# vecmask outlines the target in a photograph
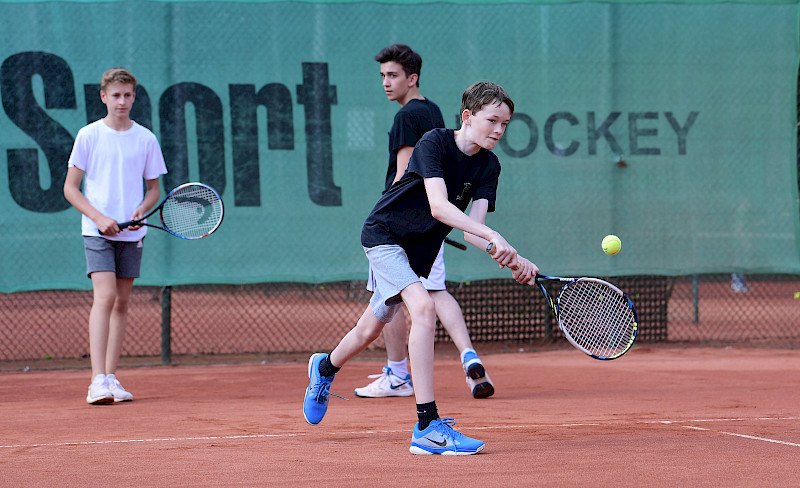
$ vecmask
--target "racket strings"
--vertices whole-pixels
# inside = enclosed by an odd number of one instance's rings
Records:
[[[566,335],[580,347],[586,349],[592,355],[608,358],[617,357],[626,351],[635,337],[636,329],[636,321],[634,313],[626,297],[622,294],[604,283],[590,280],[580,280],[566,286],[559,297],[558,304],[559,322]]]
[[[185,185],[172,193],[164,204],[161,213],[161,218],[164,226],[177,235],[188,238],[197,238],[202,237],[214,231],[221,222],[223,213],[222,203],[217,194],[211,189],[203,185]]]

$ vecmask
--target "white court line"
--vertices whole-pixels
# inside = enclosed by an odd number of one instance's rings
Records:
[[[464,429],[467,430],[487,430],[506,429],[529,428],[542,428],[565,427],[574,427],[593,426],[610,425],[609,423],[605,424],[597,423],[566,423],[562,424],[535,424],[515,425],[493,426],[471,426]]]
[[[710,419],[701,419],[674,421],[654,421],[650,423],[659,423],[668,425],[673,424],[699,423],[722,422],[737,422],[749,420],[763,421],[780,420],[800,420],[800,417],[759,417],[755,418],[732,418]],[[718,431],[708,428],[689,425],[681,425],[683,428],[702,431],[706,431],[719,434],[778,444],[796,447],[800,447],[800,444],[786,441],[743,434],[722,431]]]
[[[800,447],[800,444],[786,441],[782,441],[774,439],[760,437],[743,434],[734,433],[722,431],[715,431],[711,429],[693,426],[683,426],[684,428],[696,430],[706,431],[719,434],[732,436],[755,440],[797,447]]]
[[[83,441],[48,443],[28,444],[6,445],[0,445],[0,449],[5,448],[17,448],[50,447],[78,446],[135,443],[176,442],[191,441],[244,439],[253,438],[263,438],[300,437],[308,434],[287,433],[289,434],[263,434],[241,435],[215,436],[183,437],[156,438],[144,439],[130,439],[99,441]]]
[[[141,439],[131,439],[96,441],[79,441],[47,443],[0,445],[0,449],[19,448],[48,447],[80,446],[137,443],[174,442],[218,440],[273,438],[289,438],[306,436],[311,435],[306,433],[287,433],[285,434],[263,434],[241,435],[182,437],[176,437]],[[501,429],[563,427],[584,426],[598,426],[603,424],[595,423],[571,423],[569,424],[540,424],[470,427],[466,430],[482,430]],[[347,431],[328,432],[329,435],[353,435],[407,433],[406,429],[401,430],[369,430],[345,432]]]
[[[642,423],[678,424],[687,423],[696,423],[719,422],[751,421],[755,420],[759,421],[776,420],[800,420],[800,417],[757,417],[755,418],[728,418],[706,419],[696,419],[674,420],[658,420],[646,421]]]
[[[287,433],[283,434],[263,434],[212,436],[174,437],[138,439],[125,439],[98,441],[69,441],[65,442],[0,445],[0,449],[83,446],[121,444],[148,443],[160,443],[243,439],[284,438],[294,438],[312,435],[308,433]],[[731,418],[709,419],[675,420],[620,420],[605,422],[598,422],[551,424],[535,424],[483,426],[474,426],[466,427],[464,431],[477,430],[510,430],[524,428],[549,428],[578,427],[629,424],[660,424],[664,425],[711,422],[752,421],[789,420],[800,420],[800,417],[759,417],[755,418]],[[681,425],[681,427],[697,430],[703,430],[728,435],[799,447],[800,444],[734,433],[715,431],[700,427]],[[355,435],[408,433],[407,429],[396,430],[372,430],[327,432],[328,435],[343,435],[348,436]]]

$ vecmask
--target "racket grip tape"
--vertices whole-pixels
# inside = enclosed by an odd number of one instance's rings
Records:
[[[129,221],[118,223],[118,226],[121,231],[122,230],[130,226],[136,225],[140,225],[142,221],[138,220],[131,220],[133,221]]]
[[[494,249],[494,245],[491,241],[487,246],[486,251],[488,254],[493,255],[496,253],[496,249]],[[515,271],[519,269],[519,265],[515,265],[513,266],[509,266],[511,269]]]

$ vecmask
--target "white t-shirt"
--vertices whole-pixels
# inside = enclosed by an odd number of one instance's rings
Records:
[[[155,135],[148,129],[134,122],[132,127],[125,131],[117,131],[111,128],[101,119],[82,128],[77,135],[68,164],[84,171],[84,195],[92,206],[105,215],[120,222],[129,221],[132,213],[144,198],[144,180],[156,179],[167,172],[161,149]],[[143,238],[148,228],[144,226],[136,231],[124,230],[114,236],[102,236],[110,240],[135,242]],[[94,222],[84,214],[82,220],[82,236],[101,236],[100,232]]]

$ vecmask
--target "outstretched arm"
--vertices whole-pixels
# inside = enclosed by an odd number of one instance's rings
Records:
[[[446,186],[442,178],[425,178],[424,182],[433,217],[447,225],[465,232],[465,239],[485,252],[488,245],[491,241],[496,251],[492,257],[502,267],[512,267],[514,278],[521,283],[528,283],[538,270],[532,262],[519,256],[514,248],[497,232],[485,225],[485,219],[488,208],[488,202],[484,199],[473,202],[469,217],[448,200]]]
[[[512,270],[512,275],[517,282],[521,283],[534,284],[536,275],[540,271],[534,263],[518,254],[516,255],[517,262],[507,266]],[[484,223],[488,212],[488,201],[484,199],[473,201],[469,214],[469,218]],[[482,251],[486,252],[490,244],[494,250],[497,243],[495,243],[469,233],[465,232],[464,236],[466,241],[478,247]],[[491,254],[495,260],[498,251],[494,251]]]

